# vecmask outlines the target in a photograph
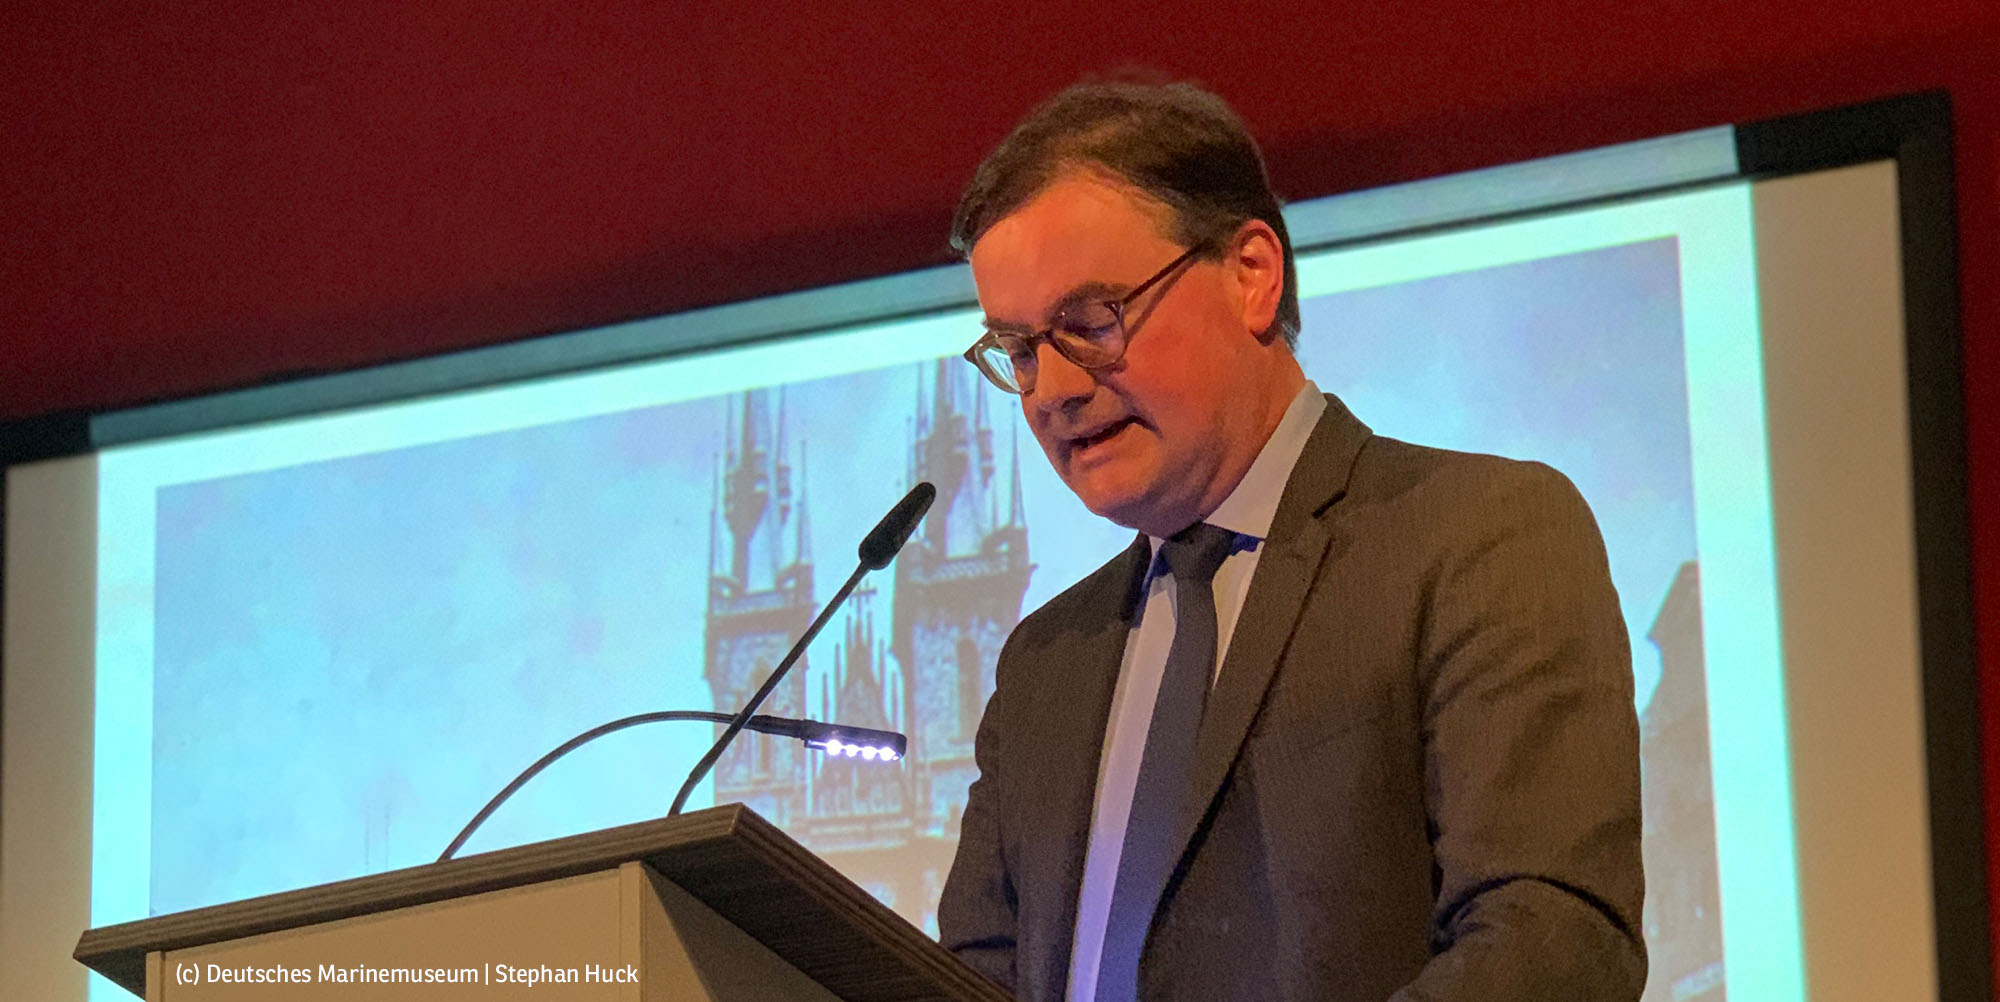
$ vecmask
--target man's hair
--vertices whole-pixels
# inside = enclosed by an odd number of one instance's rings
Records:
[[[1067,88],[1031,112],[981,164],[957,206],[951,229],[951,246],[965,256],[990,227],[1025,205],[1062,176],[1079,169],[1103,171],[1166,205],[1171,213],[1169,237],[1187,246],[1210,242],[1206,257],[1220,257],[1226,240],[1244,223],[1255,218],[1272,226],[1282,247],[1284,285],[1275,320],[1288,346],[1296,350],[1301,323],[1293,252],[1277,196],[1271,190],[1261,153],[1239,117],[1220,97],[1189,83],[1154,84],[1122,82],[1084,82]]]

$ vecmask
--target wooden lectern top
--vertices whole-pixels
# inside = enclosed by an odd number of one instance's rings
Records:
[[[606,870],[634,860],[652,868],[846,1002],[914,1002],[918,1000],[1008,1002],[1010,996],[748,807],[731,805],[220,905],[89,930],[83,934],[73,954],[80,962],[136,994],[145,994],[146,953],[206,945]]]

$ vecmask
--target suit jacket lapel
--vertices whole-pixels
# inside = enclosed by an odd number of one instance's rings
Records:
[[[1021,990],[1024,998],[1062,999],[1066,994],[1072,939],[1104,738],[1116,682],[1151,550],[1143,534],[1128,549],[1078,586],[1079,606],[1060,617],[1058,629],[1035,653],[1044,663],[1029,720],[1038,739],[1036,782],[1025,788],[1040,794],[1023,808],[1047,820],[1035,827],[1050,837],[1023,865],[1042,869],[1042,874],[1023,883],[1044,888],[1054,897],[1043,904],[1054,911],[1052,922],[1036,924],[1055,935],[1041,970],[1022,973],[1042,984],[1040,995]]]
[[[1345,546],[1327,511],[1344,493],[1354,461],[1372,431],[1329,394],[1328,407],[1311,434],[1286,485],[1198,731],[1192,785],[1175,834],[1183,860],[1236,759],[1304,607],[1312,582],[1330,550]]]

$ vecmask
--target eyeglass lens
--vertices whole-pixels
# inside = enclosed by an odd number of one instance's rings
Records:
[[[1123,353],[1124,333],[1121,311],[1112,302],[1094,302],[1081,305],[1059,316],[1045,335],[1051,346],[1071,362],[1086,368],[1102,367],[1118,360]],[[1008,334],[998,337],[981,348],[977,360],[980,367],[1001,389],[1016,393],[1032,392],[1038,368],[1037,354],[1041,338]]]

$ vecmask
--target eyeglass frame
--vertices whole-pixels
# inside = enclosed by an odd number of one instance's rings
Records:
[[[1120,343],[1117,353],[1108,359],[1096,362],[1086,362],[1075,357],[1055,332],[1072,308],[1065,308],[1054,316],[1049,326],[1023,334],[1012,331],[989,330],[963,353],[963,357],[993,384],[1004,392],[1024,396],[1032,390],[1034,380],[1027,380],[1028,385],[1012,390],[980,360],[979,356],[987,347],[1000,347],[1001,337],[1021,338],[1031,353],[1038,353],[1040,343],[1047,343],[1066,360],[1086,370],[1095,371],[1117,364],[1128,352],[1132,332],[1126,325],[1125,311],[1133,302],[1203,253],[1214,248],[1214,242],[1205,240],[1193,245],[1153,275],[1116,299],[1089,300],[1085,303],[1107,306],[1121,332]],[[1021,382],[1015,369],[1016,383]]]

